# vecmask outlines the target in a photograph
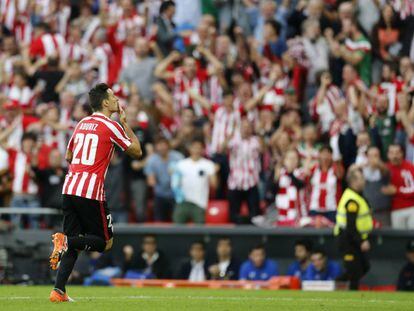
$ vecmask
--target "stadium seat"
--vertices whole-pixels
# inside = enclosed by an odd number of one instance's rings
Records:
[[[206,224],[228,224],[229,222],[229,208],[228,201],[224,200],[212,200],[214,201],[209,201],[209,203],[207,207],[205,220]]]

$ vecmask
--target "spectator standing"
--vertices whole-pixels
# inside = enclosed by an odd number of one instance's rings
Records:
[[[370,146],[367,151],[367,164],[362,167],[363,174],[366,181],[363,194],[371,208],[374,220],[379,222],[384,227],[389,227],[391,224],[390,216],[391,210],[391,197],[382,193],[382,187],[388,185],[390,178],[388,168],[382,161],[380,151],[376,146]]]
[[[122,155],[117,148],[114,153],[107,171],[107,176],[105,180],[106,198],[109,207],[111,205],[111,213],[114,219],[113,220],[118,223],[128,223],[128,217],[129,207],[125,199],[126,198],[125,185],[125,181],[123,177],[124,168],[123,166]]]
[[[232,251],[232,244],[230,238],[226,237],[222,237],[217,241],[216,254],[217,258],[215,263],[209,267],[209,272],[211,276],[211,279],[218,280],[238,280],[239,268],[240,268],[238,260],[233,256]]]
[[[341,268],[339,264],[335,262],[328,259],[326,253],[322,250],[314,250],[311,256],[311,263],[306,270],[303,275],[302,281],[303,280],[321,281],[336,280],[340,276],[341,272]]]
[[[321,215],[333,222],[335,222],[336,210],[337,205],[341,192],[341,181],[344,172],[340,163],[334,163],[332,156],[333,152],[331,147],[327,146],[321,148],[319,152],[319,164],[312,169],[310,177],[310,185],[311,189],[310,198],[310,210],[309,215],[312,216]]]
[[[294,253],[296,261],[295,261],[289,266],[287,271],[287,275],[292,276],[298,277],[299,279],[303,279],[308,268],[311,263],[310,259],[312,250],[312,244],[310,240],[299,240],[295,242]]]
[[[129,184],[128,190],[127,188],[129,203],[132,199],[135,213],[135,220],[138,222],[145,222],[147,219],[147,194],[148,190],[144,170],[149,158],[153,151],[152,138],[151,133],[146,115],[144,111],[139,111],[142,105],[137,94],[131,96],[130,104],[126,108],[126,114],[129,116],[127,121],[137,137],[144,148],[142,150],[143,153],[141,159],[137,160],[126,157],[124,158],[125,174],[128,178]],[[143,122],[138,122],[141,117]],[[135,101],[131,100],[135,97]]]
[[[31,133],[25,133],[22,138],[21,145],[21,150],[12,149],[8,149],[9,159],[9,163],[12,179],[12,198],[10,204],[11,207],[20,208],[37,208],[41,206],[38,198],[38,186],[35,181],[33,173],[31,169],[31,162],[37,155],[35,147],[36,147],[37,139],[35,135]],[[33,215],[28,217],[29,221],[29,225],[32,229],[38,227],[38,216]],[[12,221],[15,226],[21,227],[21,218],[19,214],[12,217]]]
[[[62,196],[61,194],[63,186],[66,173],[66,169],[62,165],[62,158],[61,154],[58,149],[52,149],[49,154],[49,162],[48,160],[49,167],[44,169],[39,169],[36,162],[36,158],[32,162],[32,169],[39,186],[40,194],[40,198],[41,206],[49,208],[60,209],[62,205]],[[47,222],[49,226],[53,226],[57,223],[54,222],[52,217],[47,217]]]
[[[347,36],[343,46],[333,39],[332,34],[328,35],[328,41],[330,45],[331,52],[337,57],[341,58],[347,63],[355,66],[360,77],[366,85],[370,85],[371,77],[371,44],[362,32],[355,19],[347,18],[342,21],[342,32]]]
[[[268,281],[271,277],[279,275],[278,266],[276,262],[270,259],[266,258],[266,252],[264,246],[260,245],[251,248],[249,255],[249,259],[244,262],[241,266],[239,276],[239,280],[260,281]]]
[[[154,188],[154,221],[167,221],[171,219],[171,215],[175,205],[174,196],[171,187],[171,181],[170,177],[172,165],[184,157],[179,153],[170,149],[168,140],[164,138],[159,138],[155,143],[155,153],[149,157],[144,170],[147,177],[147,183],[149,186]]]
[[[397,144],[391,144],[388,149],[388,168],[390,172],[390,185],[383,187],[382,192],[387,195],[392,195],[391,227],[395,229],[414,229],[414,165],[404,159],[404,152],[402,146]]]
[[[378,137],[379,141],[378,143],[381,148],[381,155],[385,160],[388,148],[394,141],[397,127],[397,123],[395,114],[391,114],[388,112],[389,100],[388,95],[382,94],[377,97],[375,113],[371,117],[370,121],[370,125],[371,136],[373,140]]]
[[[185,223],[188,221],[192,221],[198,224],[203,224],[205,219],[205,210],[208,204],[209,190],[210,187],[215,188],[217,184],[216,172],[216,168],[213,162],[203,157],[202,157],[204,145],[203,141],[194,140],[190,145],[189,150],[190,156],[187,158],[179,161],[175,169],[174,173],[178,175],[179,180],[179,184],[178,188],[182,190],[182,202],[178,201],[173,214],[173,222],[181,224]]]
[[[260,202],[258,186],[260,169],[260,159],[262,147],[259,138],[252,133],[252,128],[250,123],[247,119],[243,119],[239,137],[235,136],[228,144],[230,172],[228,181],[230,212],[230,220],[235,223],[240,223],[239,215],[242,202],[246,199],[249,210],[249,215],[250,219],[258,215]]]
[[[299,221],[301,217],[307,216],[307,211],[305,205],[305,185],[306,187],[304,171],[299,166],[299,157],[297,152],[294,148],[286,152],[283,162],[276,165],[272,179],[272,183],[269,184],[270,193],[275,194],[275,205],[278,212],[278,225],[293,226]]]
[[[173,18],[175,14],[176,9],[174,1],[163,1],[160,7],[160,14],[158,18],[156,23],[157,29],[156,41],[164,57],[170,53],[173,48],[173,43],[177,36],[175,29],[176,27],[173,21]]]
[[[140,95],[144,101],[149,101],[153,99],[152,86],[155,81],[154,72],[157,63],[157,59],[149,55],[150,49],[150,45],[146,38],[140,37],[135,40],[135,51],[136,57],[134,62],[128,64],[121,72],[119,81],[127,87],[127,89],[132,90],[138,91]]]

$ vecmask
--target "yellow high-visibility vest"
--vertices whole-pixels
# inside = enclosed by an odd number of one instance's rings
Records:
[[[334,229],[334,234],[337,235],[340,233],[340,229],[345,229],[347,225],[347,211],[346,206],[348,203],[348,212],[352,212],[353,210],[358,213],[356,219],[356,226],[357,230],[361,235],[362,239],[366,239],[373,228],[373,221],[371,213],[369,206],[367,202],[360,194],[353,190],[348,187],[344,192],[339,202],[337,210],[336,219],[336,225]]]

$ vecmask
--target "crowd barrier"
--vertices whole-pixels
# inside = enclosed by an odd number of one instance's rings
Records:
[[[130,279],[123,279],[115,278],[111,280],[112,285],[119,287],[151,287],[174,288],[198,288],[221,289],[260,289],[277,290],[284,289],[297,290],[301,288],[299,279],[295,277],[284,276],[280,277],[274,277],[268,281],[233,281],[227,280],[223,281],[215,280],[199,282],[193,282],[185,280],[152,280]]]

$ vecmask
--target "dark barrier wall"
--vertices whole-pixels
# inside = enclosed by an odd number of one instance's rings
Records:
[[[216,241],[221,236],[229,236],[233,242],[234,255],[243,260],[247,257],[249,248],[256,244],[261,243],[266,245],[268,255],[278,261],[281,273],[286,272],[287,266],[293,259],[293,250],[294,242],[300,238],[308,238],[312,240],[315,246],[322,248],[333,258],[339,260],[335,240],[330,229],[306,229],[276,228],[266,229],[248,226],[232,227],[158,226],[119,225],[115,227],[114,255],[121,255],[124,244],[132,244],[138,251],[143,235],[148,234],[153,234],[157,236],[159,248],[170,258],[172,269],[176,269],[181,261],[187,256],[189,246],[192,241],[201,240],[207,244],[207,248],[210,258],[214,256]],[[371,237],[372,247],[370,254],[372,268],[363,283],[370,285],[391,284],[395,283],[400,269],[405,261],[405,246],[408,240],[414,238],[413,232],[407,231],[399,231],[383,229],[373,232]],[[34,260],[46,259],[51,246],[50,238],[51,232],[47,231],[28,230],[0,234],[0,247],[20,248],[32,249],[36,249]]]

